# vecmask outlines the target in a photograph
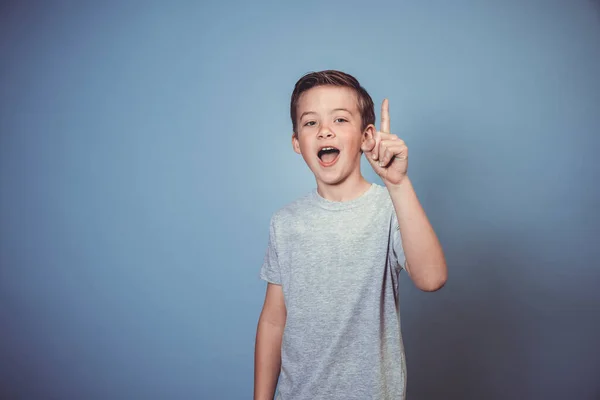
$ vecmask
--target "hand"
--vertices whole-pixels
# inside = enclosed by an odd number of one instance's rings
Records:
[[[399,185],[406,176],[408,164],[408,149],[405,143],[397,136],[390,133],[389,101],[385,98],[382,104],[380,130],[370,137],[363,143],[362,148],[367,159],[375,171],[382,179],[386,186],[395,185]]]

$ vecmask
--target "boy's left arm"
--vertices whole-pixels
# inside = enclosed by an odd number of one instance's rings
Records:
[[[419,289],[426,291],[436,291],[444,285],[447,279],[447,268],[444,254],[441,245],[433,228],[430,223],[426,214],[417,197],[409,178],[405,177],[399,185],[386,185],[390,194],[397,216],[406,262],[405,268],[412,280]]]
[[[440,289],[446,282],[448,273],[444,254],[440,243],[420,203],[410,180],[407,175],[408,161],[408,149],[404,141],[390,133],[390,124],[388,100],[384,99],[382,106],[380,131],[370,134],[362,148],[369,162],[377,174],[381,177],[389,192],[395,209],[399,225],[403,248],[406,258],[405,268],[413,281],[418,288],[425,291],[434,291]]]

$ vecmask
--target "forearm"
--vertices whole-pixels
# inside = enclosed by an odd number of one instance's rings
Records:
[[[254,400],[272,400],[274,396],[281,365],[281,345],[283,333],[283,327],[262,319],[258,323],[255,347],[254,384]]]
[[[415,191],[407,175],[400,184],[388,187],[398,220],[403,247],[407,263],[407,271],[415,284],[420,289],[426,291],[435,291],[442,287],[447,279],[447,268],[443,250],[435,232],[429,221],[427,216],[418,199]]]

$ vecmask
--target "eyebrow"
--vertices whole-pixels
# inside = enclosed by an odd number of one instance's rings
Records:
[[[350,110],[343,108],[337,108],[332,111],[344,111],[352,115],[352,112]]]
[[[332,110],[333,112],[338,111],[344,111],[350,114],[351,115],[353,115],[352,112],[347,109],[343,108],[337,108]],[[301,114],[300,119],[302,119],[305,115],[312,114],[317,114],[313,111],[306,111]]]
[[[311,114],[315,114],[315,112],[311,111],[305,111],[307,112],[303,112],[300,117],[301,120],[305,115]]]

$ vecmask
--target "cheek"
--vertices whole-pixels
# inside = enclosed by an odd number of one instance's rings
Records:
[[[303,158],[308,159],[312,158],[311,157],[312,149],[312,145],[309,141],[305,140],[299,140],[298,142],[298,146]]]
[[[302,140],[299,140],[299,146],[303,151],[308,149],[310,146],[310,145],[309,141],[300,139]]]
[[[360,132],[358,132],[352,131],[352,132],[348,134],[344,142],[345,142],[345,148],[346,150],[350,150],[350,152],[356,151],[360,149],[363,141],[363,138]]]

